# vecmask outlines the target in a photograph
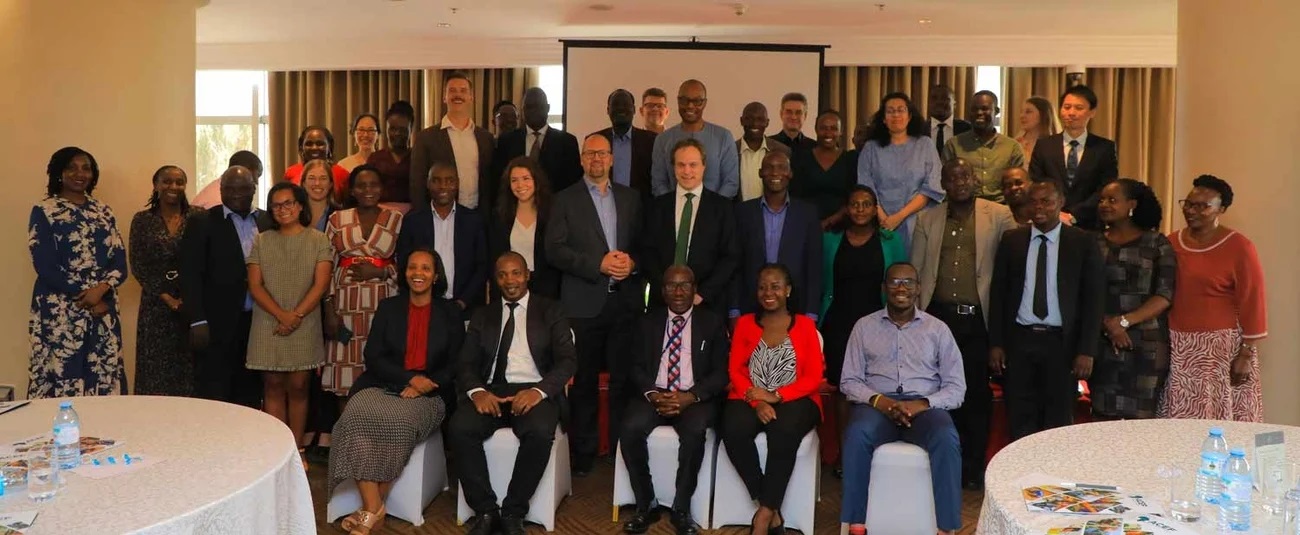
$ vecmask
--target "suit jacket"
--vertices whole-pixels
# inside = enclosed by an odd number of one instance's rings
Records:
[[[989,297],[995,259],[999,244],[1005,232],[1018,227],[1009,208],[1003,205],[975,197],[974,202],[975,238],[975,282],[986,326],[989,320]],[[918,214],[911,244],[911,261],[917,270],[920,278],[920,290],[918,307],[925,310],[931,302],[937,283],[942,242],[944,237],[949,203],[945,202],[928,207]]]
[[[722,312],[730,303],[732,279],[740,265],[740,250],[732,201],[705,188],[694,206],[695,217],[686,264],[694,271],[698,293],[703,299],[701,305]],[[665,270],[674,263],[677,230],[676,217],[676,186],[672,192],[653,198],[647,215],[643,251],[643,271],[651,282],[650,298],[652,304],[662,304],[662,281]]]
[[[413,139],[410,158],[410,198],[413,206],[427,205],[429,198],[427,190],[428,174],[433,164],[437,162],[446,162],[457,166],[455,156],[447,130],[438,125],[420,131]],[[495,188],[499,181],[491,175],[495,141],[487,129],[475,125],[474,134],[478,144],[479,196],[479,206],[491,207],[496,192]]]
[[[821,311],[823,242],[821,227],[816,208],[806,201],[790,198],[778,246],[777,262],[783,264],[790,270],[793,286],[791,298],[796,311],[817,315]],[[732,308],[743,314],[755,312],[758,308],[756,293],[760,268],[766,263],[765,225],[763,197],[742,202],[736,208],[738,237],[741,244],[741,277],[734,277]]]
[[[538,160],[552,187],[552,191],[558,192],[581,180],[583,173],[580,158],[578,141],[572,134],[553,128],[548,129],[542,140],[541,153]],[[498,141],[492,176],[494,186],[499,184],[509,160],[526,154],[526,145],[531,145],[531,131],[524,126],[513,131],[502,134]]]
[[[208,321],[211,340],[216,343],[232,338],[242,314],[248,290],[248,277],[244,254],[234,223],[225,217],[223,205],[219,205],[190,216],[181,241],[181,272],[183,309],[189,323]],[[259,211],[256,220],[259,232],[269,229],[272,223],[267,213]]]
[[[354,383],[350,391],[354,394],[368,387],[377,387],[400,393],[415,375],[425,375],[439,386],[439,390],[451,388],[455,360],[458,356],[465,336],[459,308],[450,301],[435,298],[431,304],[432,308],[427,329],[426,359],[423,372],[408,371],[405,366],[410,299],[406,294],[400,294],[380,301],[372,320],[364,350],[365,371]]]
[[[1101,255],[1094,234],[1071,226],[1063,226],[1058,247],[1057,275],[1058,299],[1062,318],[1066,357],[1072,359],[1077,355],[1097,356],[1106,289]],[[1005,347],[1016,319],[1023,295],[1026,272],[1026,260],[1030,248],[1031,226],[1022,226],[1005,233],[998,248],[990,291],[989,332],[990,347]]]
[[[560,290],[562,306],[570,318],[590,318],[599,315],[609,297],[609,277],[599,271],[602,258],[610,251],[585,179],[556,194],[547,228],[546,243],[549,262],[562,273]],[[642,232],[642,213],[641,194],[633,189],[611,182],[610,186],[617,214],[616,234],[617,248],[631,255],[637,267],[633,275],[619,282],[614,298],[621,299],[633,310],[639,311],[644,307],[643,274],[647,271],[637,244]]]
[[[653,158],[654,143],[657,133],[632,126],[630,178],[630,187],[641,193],[643,201],[648,201],[651,197],[651,169]],[[604,136],[612,141],[613,132],[612,127],[596,132]]]
[[[562,402],[565,396],[565,387],[576,371],[576,358],[573,335],[568,321],[558,304],[542,296],[530,294],[526,328],[529,350],[543,380],[536,386],[550,398]],[[490,381],[503,326],[502,301],[497,299],[475,311],[470,321],[460,353],[457,386],[458,392],[463,396],[473,389],[486,387]]]
[[[490,269],[487,257],[486,231],[483,216],[477,211],[457,204],[454,227],[455,245],[455,268],[451,299],[465,302],[467,312],[485,302],[487,275]],[[427,202],[416,206],[405,216],[396,247],[396,261],[400,273],[404,273],[407,258],[412,250],[419,246],[434,248],[433,210]],[[400,276],[401,285],[405,286],[405,276]],[[439,277],[446,275],[440,272]]]
[[[742,201],[742,194],[744,190],[744,185],[740,183],[744,181],[743,168],[744,163],[742,150],[746,145],[744,139],[742,138],[736,141],[737,163],[739,186],[736,194],[732,199],[736,202]],[[780,152],[785,154],[789,157],[793,158],[793,152],[791,147],[777,140],[772,137],[766,138],[767,147],[769,152]]]
[[[688,391],[696,395],[700,402],[712,401],[725,395],[729,379],[728,364],[730,345],[723,316],[704,308],[695,307],[690,316],[691,339],[690,344],[693,386]],[[656,379],[662,363],[668,356],[666,340],[668,333],[668,308],[656,307],[639,319],[633,337],[634,362],[631,372],[631,381],[638,394],[656,390]]]
[[[1035,145],[1030,162],[1029,173],[1033,181],[1055,180],[1062,186],[1065,193],[1064,211],[1074,216],[1082,228],[1096,230],[1101,228],[1096,212],[1101,189],[1118,177],[1117,149],[1114,142],[1090,132],[1085,140],[1084,151],[1072,183],[1067,179],[1066,160],[1062,134],[1056,134],[1039,140]]]
[[[813,149],[817,144],[816,140],[801,133],[797,138],[791,138],[782,130],[771,136],[768,136],[769,143],[775,142],[788,149],[804,151]]]
[[[528,267],[532,272],[528,287],[533,293],[553,299],[559,299],[560,273],[548,260],[545,242],[547,222],[539,218],[534,224],[534,247],[532,263]],[[510,236],[514,223],[505,224],[494,214],[487,220],[487,261],[492,264],[504,252],[512,250]],[[488,277],[490,286],[491,296],[494,299],[499,296],[499,290],[493,277]]]

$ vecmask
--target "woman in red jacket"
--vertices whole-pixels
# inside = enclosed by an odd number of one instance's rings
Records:
[[[784,522],[779,513],[801,440],[821,421],[821,407],[817,392],[823,379],[824,359],[815,324],[810,318],[792,311],[787,305],[792,285],[789,271],[780,264],[769,264],[760,269],[757,293],[760,311],[737,319],[730,354],[730,389],[720,432],[729,458],[759,507],[752,521],[752,534],[784,533]],[[767,432],[766,474],[760,467],[755,439],[759,432]]]

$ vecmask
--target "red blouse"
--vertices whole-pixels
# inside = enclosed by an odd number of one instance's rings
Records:
[[[346,190],[350,173],[345,169],[335,163],[332,167],[333,195],[336,202],[342,203],[348,194]],[[283,175],[283,179],[297,185],[301,185],[301,177],[303,170],[303,163],[299,162],[288,168]]]
[[[1245,339],[1261,338],[1267,335],[1267,328],[1263,271],[1254,244],[1235,230],[1218,243],[1203,249],[1190,248],[1183,239],[1183,229],[1168,235],[1178,260],[1176,287],[1169,315],[1169,329],[1185,332],[1202,332],[1240,328]]]
[[[822,407],[819,390],[824,378],[825,361],[818,332],[814,322],[804,314],[796,314],[794,325],[789,334],[796,358],[794,382],[776,390],[785,403],[809,396],[821,411]],[[762,338],[763,330],[755,321],[754,314],[746,314],[737,320],[731,345],[729,363],[730,387],[728,399],[743,400],[746,392],[754,386],[750,376],[749,359]]]
[[[406,349],[404,359],[405,369],[409,371],[425,371],[427,360],[428,327],[431,317],[432,303],[423,306],[409,305],[408,310],[408,315]]]

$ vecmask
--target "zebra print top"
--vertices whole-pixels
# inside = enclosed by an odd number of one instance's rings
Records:
[[[766,342],[760,339],[759,344],[750,356],[749,363],[750,377],[754,385],[767,390],[774,390],[792,383],[796,380],[796,358],[791,339],[787,335],[779,346],[773,347],[768,346]]]

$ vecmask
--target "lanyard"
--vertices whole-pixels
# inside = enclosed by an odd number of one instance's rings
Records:
[[[685,315],[682,330],[675,334],[671,332],[672,323],[671,318],[665,328],[665,343],[660,353],[664,355],[678,338],[683,336],[686,329],[688,327],[693,315],[693,307],[692,310]]]

